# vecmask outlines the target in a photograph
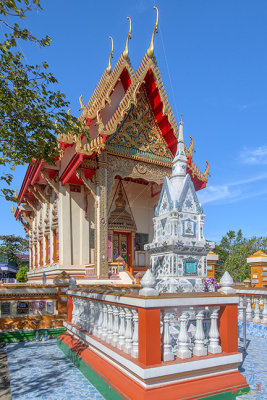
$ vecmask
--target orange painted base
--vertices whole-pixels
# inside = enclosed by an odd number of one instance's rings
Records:
[[[59,338],[70,350],[76,354],[92,369],[121,395],[127,399],[136,400],[163,400],[195,399],[208,396],[213,395],[227,391],[240,389],[248,386],[244,377],[237,371],[212,375],[214,376],[193,379],[177,383],[171,383],[161,387],[146,389],[118,369],[107,361],[102,358],[84,344],[68,333],[64,333]]]

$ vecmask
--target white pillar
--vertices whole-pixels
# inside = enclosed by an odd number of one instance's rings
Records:
[[[188,316],[188,312],[182,312],[182,314],[180,318],[180,331],[178,337],[178,344],[177,357],[184,359],[189,358],[193,355],[189,349],[189,339],[187,331]]]
[[[94,329],[95,319],[95,305],[96,307],[95,301],[90,301],[90,314],[89,321],[90,321],[89,323],[90,329],[89,333],[92,334]]]
[[[132,310],[133,318],[133,332],[132,341],[133,341],[132,345],[132,349],[131,354],[134,358],[138,358],[139,347],[138,336],[138,311],[135,309]]]
[[[108,308],[107,310],[107,305],[105,302],[103,305],[103,318],[102,329],[101,338],[105,341],[106,341],[107,333],[107,325],[108,321],[107,314]]]
[[[115,348],[117,346],[119,338],[119,310],[118,306],[113,306],[113,331],[112,344]]]
[[[267,324],[267,296],[264,296],[263,299],[263,307],[264,305],[263,311],[263,315],[262,313],[263,318],[261,322],[265,324]]]
[[[260,315],[259,300],[260,300],[259,296],[256,296],[254,297],[255,303],[254,315],[253,322],[257,323],[261,322]]]
[[[196,324],[195,341],[193,350],[193,354],[197,356],[202,356],[207,355],[207,349],[204,344],[205,336],[203,328],[204,310],[201,310],[197,312],[196,317]]]
[[[246,319],[247,321],[251,321],[252,319],[252,313],[251,300],[251,296],[246,296]]]
[[[172,351],[171,344],[171,339],[169,331],[169,327],[170,315],[168,311],[166,309],[164,312],[164,328],[163,347],[163,361],[167,361],[174,360],[174,355]]]
[[[125,312],[124,307],[120,307],[119,317],[120,319],[119,336],[118,347],[121,351],[122,350],[124,349],[125,339]]]
[[[110,305],[108,305],[108,319],[107,330],[107,334],[106,341],[109,343],[111,343],[113,338],[113,307]]]
[[[132,328],[132,313],[130,309],[128,308],[127,307],[125,316],[126,318],[126,323],[125,338],[125,342],[124,351],[129,354],[131,354],[132,346],[132,337],[133,333]]]
[[[100,302],[98,304],[98,322],[96,328],[95,335],[100,338],[101,338],[102,334],[103,322],[103,304],[104,303]]]
[[[219,340],[218,319],[218,312],[219,308],[214,308],[211,313],[210,319],[211,317],[211,322],[209,334],[209,339],[208,352],[214,354],[221,353],[222,351],[221,347],[219,344]]]
[[[243,296],[240,295],[239,298],[239,305],[240,309],[238,311],[238,319],[242,321],[243,319],[243,314],[244,300]]]

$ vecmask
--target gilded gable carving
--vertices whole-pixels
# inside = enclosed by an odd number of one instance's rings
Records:
[[[116,133],[111,137],[106,146],[106,149],[119,153],[136,156],[141,159],[144,158],[149,159],[150,163],[153,159],[156,161],[172,162],[173,156],[167,146],[155,121],[155,119],[144,90],[142,89],[137,101],[137,106],[132,108],[125,121]]]

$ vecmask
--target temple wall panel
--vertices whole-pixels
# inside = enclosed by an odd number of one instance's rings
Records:
[[[91,263],[91,264],[95,262],[95,247],[94,243],[95,229],[95,201],[92,195],[88,193],[87,198],[87,215],[89,231],[89,263]]]

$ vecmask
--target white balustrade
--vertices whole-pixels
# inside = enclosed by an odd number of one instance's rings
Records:
[[[203,328],[204,310],[199,310],[196,315],[196,324],[195,341],[193,350],[193,354],[197,356],[202,356],[207,355],[207,349],[204,344],[205,342],[205,336]]]
[[[105,342],[107,336],[108,320],[107,312],[108,312],[107,304],[105,302],[103,305],[103,321],[102,325],[101,340],[102,338]]]
[[[113,333],[112,342],[111,342],[114,347],[116,347],[118,343],[119,337],[119,310],[118,306],[113,306]]]
[[[113,338],[113,308],[112,306],[108,304],[107,306],[108,310],[108,315],[107,332],[106,341],[109,343],[111,343]]]
[[[222,352],[222,348],[219,344],[219,339],[218,320],[218,314],[219,308],[214,308],[211,313],[210,318],[211,318],[211,322],[209,334],[209,339],[208,352],[213,354],[220,353]]]
[[[238,311],[238,319],[242,321],[243,319],[243,312],[244,302],[244,298],[243,296],[239,296],[239,307],[240,307]]]
[[[176,358],[187,359],[192,357],[192,355],[199,357],[222,352],[220,341],[218,326],[218,315],[219,307],[202,307],[196,306],[187,308],[164,309],[163,313],[162,354],[163,362],[172,361]],[[93,299],[73,297],[73,307],[72,322],[105,342],[137,359],[139,352],[139,322],[137,309],[118,305]],[[262,321],[267,320],[267,296],[263,300],[264,306],[263,317]],[[260,316],[259,300],[256,301],[254,320]],[[178,325],[180,329],[177,337],[171,328],[174,325]],[[247,298],[247,314],[250,310],[251,306],[251,298]],[[177,349],[175,356],[172,346],[172,340],[178,341],[174,345]],[[192,339],[189,338],[189,330],[192,334]],[[242,297],[239,304],[242,306]],[[207,328],[210,324],[208,333]],[[176,315],[180,315],[179,319]]]
[[[132,345],[132,349],[131,354],[134,358],[138,358],[139,351],[138,332],[138,311],[135,309],[132,310],[133,318],[133,328]]]
[[[122,350],[124,349],[125,339],[125,312],[124,307],[120,307],[120,310],[119,315],[120,321],[119,334],[118,349]]]
[[[103,303],[99,302],[98,305],[98,322],[97,320],[95,335],[100,338],[102,337],[103,321]]]
[[[133,334],[132,325],[132,318],[133,316],[131,311],[128,307],[126,310],[125,316],[126,320],[125,340],[125,342],[124,351],[129,354],[131,354],[132,346],[132,338]]]
[[[174,355],[172,351],[171,342],[171,338],[169,330],[170,329],[169,325],[170,319],[170,314],[166,309],[164,312],[164,316],[163,339],[163,361],[169,361],[174,360]]]
[[[253,322],[257,323],[261,322],[260,315],[259,300],[260,300],[258,296],[257,295],[254,299],[255,306],[254,311],[254,315]]]
[[[252,315],[251,296],[246,296],[246,319],[247,321],[251,321],[252,319]]]
[[[189,349],[189,339],[187,331],[188,319],[188,313],[186,312],[182,312],[182,314],[180,318],[180,331],[178,337],[178,344],[177,357],[184,359],[192,357],[192,353]]]

